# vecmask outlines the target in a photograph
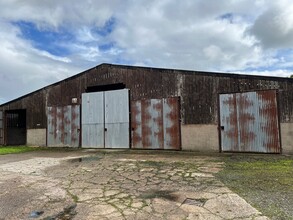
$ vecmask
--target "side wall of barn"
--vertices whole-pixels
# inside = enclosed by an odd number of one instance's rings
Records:
[[[96,82],[103,84],[118,82],[124,82],[131,92],[131,100],[147,99],[152,98],[164,98],[172,96],[179,96],[181,101],[181,125],[182,149],[196,151],[220,151],[218,124],[219,104],[218,102],[219,94],[228,93],[234,93],[264,90],[278,90],[278,103],[282,150],[283,153],[293,153],[292,133],[293,113],[293,80],[284,78],[250,76],[231,74],[223,74],[183,71],[159,69],[122,67],[110,66],[107,75],[95,75]]]
[[[179,96],[181,101],[181,137],[183,150],[202,151],[219,151],[218,112],[218,98],[220,93],[230,93],[274,89],[278,90],[278,98],[280,121],[282,146],[284,153],[293,153],[293,144],[292,140],[293,130],[293,80],[280,78],[248,76],[243,75],[210,73],[152,68],[148,68],[103,64],[77,75],[62,81],[3,105],[0,107],[3,111],[15,109],[26,109],[27,137],[27,144],[32,145],[46,145],[47,113],[47,107],[56,107],[72,105],[72,99],[77,98],[77,105],[81,105],[81,94],[85,92],[89,87],[93,87],[119,83],[124,84],[126,88],[130,89],[130,100],[153,99],[165,98],[175,96]]]

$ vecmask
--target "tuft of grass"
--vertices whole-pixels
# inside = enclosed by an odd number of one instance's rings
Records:
[[[0,146],[0,155],[11,154],[23,153],[28,152],[39,150],[42,148],[33,147],[23,146]]]
[[[229,157],[224,157],[225,165],[224,169],[217,174],[216,175],[224,184],[237,193],[245,199],[264,214],[272,219],[289,219],[293,220],[293,213],[291,205],[293,202],[293,157],[287,157],[279,155],[233,155]]]

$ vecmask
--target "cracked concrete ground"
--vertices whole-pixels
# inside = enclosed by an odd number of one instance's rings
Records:
[[[261,220],[268,219],[239,196],[231,191],[213,176],[222,168],[223,163],[217,161],[216,157],[212,157],[180,152],[146,151],[105,151],[79,150],[81,151],[56,152],[48,151],[25,153],[27,154],[1,156],[0,169],[0,219],[102,219],[171,219],[230,219]]]

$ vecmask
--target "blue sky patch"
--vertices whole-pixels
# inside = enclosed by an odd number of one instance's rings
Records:
[[[13,24],[20,28],[22,35],[23,38],[32,42],[34,47],[40,50],[43,50],[48,52],[51,54],[58,56],[65,56],[69,54],[69,50],[61,46],[61,42],[66,42],[70,41],[73,37],[70,33],[67,32],[62,30],[57,31],[43,30],[39,29],[34,23],[22,21],[18,21],[20,22],[14,22]]]
[[[112,42],[110,43],[108,43],[100,45],[99,46],[100,51],[108,51],[112,48],[114,47],[114,43]]]
[[[116,21],[113,17],[106,21],[106,22],[103,27],[101,27],[93,29],[94,32],[99,35],[103,37],[105,37],[112,33],[113,29],[114,30],[116,23]]]

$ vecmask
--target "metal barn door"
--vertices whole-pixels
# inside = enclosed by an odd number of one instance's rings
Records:
[[[219,100],[220,108],[221,151],[244,152],[276,153],[281,151],[279,129],[277,101],[277,95],[276,90],[269,90],[265,91],[261,91],[229,94],[220,94]]]
[[[130,145],[129,140],[129,92],[128,88],[123,90],[109,91],[105,92],[104,98],[105,104],[105,143],[105,148],[129,148]]]
[[[96,93],[86,93],[82,94],[82,147],[89,148],[104,148],[104,92],[98,92]]]
[[[86,93],[82,94],[82,147],[89,148],[129,148],[130,143],[129,138],[129,89],[124,89],[122,90],[117,90],[111,91],[90,93]]]
[[[4,145],[4,128],[3,117],[3,113],[4,112],[0,111],[0,145]]]
[[[47,146],[61,146],[78,147],[80,138],[80,105],[72,105],[74,106],[56,107],[47,107],[48,115],[47,138]]]
[[[155,99],[134,101],[131,103],[132,131],[132,148],[145,149],[168,149],[179,150],[181,149],[180,130],[180,118],[179,97],[171,97],[173,98],[159,99]]]

